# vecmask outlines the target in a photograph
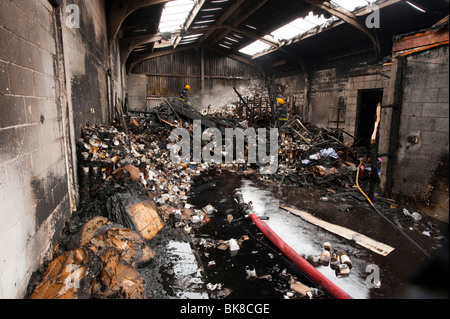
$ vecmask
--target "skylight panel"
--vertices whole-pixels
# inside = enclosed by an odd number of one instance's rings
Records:
[[[200,34],[187,35],[182,38],[184,39],[193,38],[197,38],[201,37],[204,33],[198,33]]]
[[[316,26],[322,25],[328,21],[323,15],[314,15],[314,13],[312,12],[310,12],[309,15],[304,18],[305,21],[315,25]]]
[[[307,17],[297,19],[286,25],[276,30],[269,35],[268,38],[270,37],[276,40],[276,41],[287,40],[291,39],[310,30],[319,25],[324,24],[327,20],[323,15],[319,16],[315,15],[311,12]]]
[[[224,44],[219,44],[219,46],[220,46],[227,49],[231,49],[231,47]]]
[[[218,7],[214,8],[210,8],[200,10],[203,12],[210,12],[219,11],[223,9],[224,8]]]
[[[257,40],[250,45],[240,50],[240,52],[245,54],[253,56],[254,55],[265,50],[269,49],[271,46],[265,43],[260,40]]]
[[[173,32],[181,29],[189,14],[193,8],[196,2],[195,0],[174,0],[166,4],[163,11],[159,28],[160,32]]]
[[[286,25],[271,33],[272,34],[268,35],[276,40],[287,39],[293,38],[293,37],[306,31],[312,27],[308,26],[306,27],[301,24],[305,21],[303,19],[299,19],[287,25]]]

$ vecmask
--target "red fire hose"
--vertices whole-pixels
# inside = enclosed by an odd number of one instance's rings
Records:
[[[333,283],[326,277],[315,268],[307,261],[302,257],[285,242],[265,223],[255,214],[253,213],[249,215],[249,216],[255,224],[263,233],[276,247],[282,251],[284,255],[300,268],[309,278],[319,285],[335,299],[352,299],[352,297],[350,296],[340,288]]]

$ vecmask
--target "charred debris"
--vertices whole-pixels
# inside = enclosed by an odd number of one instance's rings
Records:
[[[343,136],[348,133],[341,129],[333,129],[309,127],[299,116],[293,116],[283,128],[279,137],[279,169],[274,175],[258,175],[258,165],[240,164],[193,163],[175,164],[170,159],[169,137],[175,127],[192,129],[193,120],[201,120],[204,127],[227,128],[249,128],[245,115],[254,111],[245,103],[229,106],[222,112],[199,109],[196,105],[167,98],[158,108],[148,112],[128,112],[111,126],[85,126],[77,145],[80,204],[78,210],[68,222],[47,263],[32,277],[28,290],[28,297],[34,299],[120,298],[129,299],[164,298],[163,294],[146,290],[148,280],[157,286],[160,275],[156,269],[144,279],[138,270],[151,262],[162,264],[167,263],[167,254],[165,248],[171,239],[193,243],[197,230],[210,222],[216,209],[212,206],[195,207],[189,203],[190,194],[195,188],[207,183],[223,171],[230,171],[243,177],[259,179],[268,184],[283,187],[304,187],[328,190],[329,196],[321,200],[328,201],[340,196],[370,209],[366,199],[357,189],[355,182],[357,176],[362,188],[368,191],[378,178],[378,171],[366,150],[356,149],[350,144],[345,144]],[[398,224],[402,220],[421,232],[427,232],[433,237],[439,236],[432,223],[427,222],[426,217],[401,208],[399,204],[375,193],[371,196],[383,212],[390,215]],[[312,292],[318,292],[292,279],[290,295],[296,294],[301,298],[312,297]],[[244,239],[214,243],[219,250],[238,249]],[[227,297],[227,289],[218,291],[217,298]],[[266,125],[270,127],[271,119],[265,118]],[[339,210],[348,211],[348,207],[341,206]]]

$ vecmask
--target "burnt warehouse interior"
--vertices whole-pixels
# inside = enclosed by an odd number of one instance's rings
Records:
[[[449,0],[4,0],[0,2],[0,299],[18,299],[277,300],[324,299],[448,299],[449,132]],[[175,306],[167,312],[181,313]],[[182,308],[192,314],[199,310]]]

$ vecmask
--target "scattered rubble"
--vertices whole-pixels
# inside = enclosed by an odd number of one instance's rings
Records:
[[[135,269],[139,265],[147,262],[155,256],[151,248],[146,245],[144,240],[138,233],[109,221],[102,217],[97,217],[84,225],[72,244],[78,243],[80,247],[69,250],[57,257],[49,264],[42,280],[31,295],[30,299],[71,299],[110,298],[145,299],[145,294],[142,279]]]
[[[136,299],[146,298],[143,279],[137,271],[138,267],[149,262],[156,254],[148,245],[167,224],[183,229],[191,235],[193,230],[209,222],[213,208],[206,211],[196,209],[188,203],[188,193],[194,178],[209,166],[194,166],[173,164],[170,160],[166,141],[170,132],[162,128],[148,127],[149,122],[142,120],[132,120],[129,134],[120,132],[114,127],[84,127],[83,137],[78,140],[79,177],[81,203],[81,207],[72,220],[68,223],[56,252],[59,256],[49,263],[43,277],[29,297],[38,299],[81,298],[113,298]],[[66,285],[67,279],[72,279],[76,276],[74,285]],[[67,269],[69,265],[77,269]]]
[[[279,169],[276,175],[263,176],[260,178],[269,183],[274,183],[280,186],[296,186],[322,188],[351,188],[354,184],[357,168],[358,170],[358,158],[353,148],[353,144],[344,144],[344,134],[349,134],[341,129],[313,128],[308,128],[301,122],[301,118],[296,116],[283,127],[284,133],[280,133]],[[364,156],[363,161],[369,163],[369,158]],[[368,173],[365,175],[361,174],[361,178],[368,177]]]
[[[319,255],[313,255],[307,256],[307,260],[312,265],[316,267],[320,266],[329,267],[335,271],[336,276],[340,278],[344,277],[348,277],[350,275],[350,271],[353,267],[353,264],[348,254],[346,253],[334,250],[329,242],[323,243],[322,253]]]
[[[178,127],[192,128],[192,120],[200,118],[207,127],[248,127],[248,122],[238,118],[242,110],[237,107],[231,107],[220,112],[200,111],[191,105],[181,107],[168,100],[158,108],[141,116],[129,117],[126,133],[120,131],[121,126],[85,126],[77,145],[80,198],[81,204],[78,211],[68,223],[54,252],[55,258],[46,265],[41,277],[34,284],[29,296],[34,299],[71,299],[104,298],[142,299],[148,297],[145,282],[139,268],[157,258],[165,259],[157,253],[172,246],[168,243],[158,250],[151,247],[160,233],[169,227],[195,246],[208,251],[215,249],[232,257],[242,251],[243,243],[250,238],[246,235],[238,239],[218,240],[195,237],[196,231],[210,223],[218,211],[212,204],[197,208],[188,201],[196,180],[202,179],[205,172],[220,174],[223,169],[235,172],[245,178],[258,178],[270,184],[281,186],[304,186],[329,190],[329,194],[320,200],[333,201],[337,198],[352,197],[353,203],[367,205],[364,197],[353,191],[355,176],[359,169],[360,181],[370,180],[372,172],[369,157],[354,150],[353,145],[344,143],[343,135],[348,133],[340,129],[312,128],[303,124],[301,118],[295,117],[285,125],[280,135],[279,170],[273,175],[257,175],[258,165],[188,163],[178,164],[171,161],[169,138],[172,129]],[[352,265],[348,255],[332,251],[330,243],[325,243],[322,254],[308,258],[311,264],[329,266],[341,277],[349,276]],[[285,294],[285,298],[313,298],[321,295],[319,290],[306,286],[295,278],[281,273],[282,269],[272,269],[286,279],[280,290]],[[197,295],[197,288],[205,284],[200,280],[203,267],[196,265],[191,257],[190,262],[197,275],[187,275],[172,287],[179,297],[183,289],[195,296],[206,298],[204,294]],[[432,224],[426,224],[426,216],[404,209],[401,216],[427,236],[437,236]],[[208,282],[205,286],[212,295],[219,298],[227,298],[233,291],[219,283]],[[260,279],[272,280],[272,274],[257,275],[255,267],[246,268],[247,280]],[[227,213],[225,220],[230,226],[243,219]],[[336,204],[340,211],[347,212],[352,210],[353,204]],[[394,202],[386,202],[391,211],[402,211]],[[216,260],[209,259],[205,268],[216,268]],[[200,187],[210,187],[212,183],[205,183]],[[170,256],[168,263],[177,261]]]

